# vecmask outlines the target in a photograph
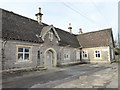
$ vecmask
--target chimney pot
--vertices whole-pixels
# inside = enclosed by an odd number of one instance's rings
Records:
[[[39,10],[37,14],[35,14],[37,18],[38,23],[41,23],[42,19],[42,15],[43,15],[41,12],[41,8],[37,9]]]
[[[84,33],[82,31],[82,28],[80,28],[78,33],[80,34]]]
[[[41,13],[41,8],[39,6],[39,13]]]

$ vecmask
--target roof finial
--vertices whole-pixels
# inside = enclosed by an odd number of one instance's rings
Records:
[[[72,33],[72,27],[70,22],[68,28],[70,33]]]

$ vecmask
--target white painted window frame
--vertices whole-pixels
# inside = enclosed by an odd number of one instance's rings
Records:
[[[101,54],[101,50],[96,50],[94,52],[94,58],[97,59],[101,59],[102,54]],[[96,54],[98,56],[99,53],[100,55],[100,56],[101,57],[96,57]],[[97,53],[95,52],[97,51]]]
[[[18,49],[21,48],[23,48],[23,52],[19,52],[18,50],[17,58],[18,62],[23,62],[30,61],[30,48],[28,47],[18,47]],[[20,54],[23,54],[23,59],[21,60],[18,59],[18,55]],[[25,54],[29,54],[29,60],[25,60]],[[29,49],[29,52],[25,52],[25,49]]]
[[[82,51],[82,59],[88,59],[88,52],[86,51]],[[87,55],[87,57],[84,56]]]
[[[70,60],[70,51],[66,50],[64,50],[64,60]]]

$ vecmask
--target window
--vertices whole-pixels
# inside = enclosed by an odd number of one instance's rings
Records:
[[[82,54],[82,58],[88,58],[88,53],[85,51],[83,51]]]
[[[101,57],[100,52],[101,51],[96,50],[95,53],[95,58],[100,58]]]
[[[18,47],[18,61],[26,61],[30,60],[30,48],[26,48]]]
[[[40,51],[38,51],[38,59],[40,59]]]
[[[51,42],[53,39],[53,33],[51,32],[49,32],[49,38]]]
[[[76,51],[76,59],[80,59],[80,52],[78,51]]]
[[[69,51],[65,50],[64,53],[64,59],[66,60],[70,60],[70,56]]]

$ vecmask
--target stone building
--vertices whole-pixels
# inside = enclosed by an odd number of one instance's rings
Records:
[[[0,23],[3,22],[0,26],[1,31],[2,35],[0,38],[1,48],[0,50],[2,51],[1,55],[2,59],[2,68],[5,69],[10,69],[34,67],[43,67],[50,68],[63,65],[69,64],[84,63],[82,62],[91,63],[109,63],[113,62],[114,58],[113,47],[114,49],[114,44],[113,40],[112,29],[110,28],[102,30],[87,33],[83,33],[81,28],[79,34],[73,34],[71,24],[69,24],[69,28],[70,32],[65,31],[61,29],[54,27],[56,26],[46,24],[41,21],[42,15],[44,14],[41,14],[41,9],[39,9],[39,13],[36,14],[37,18],[37,21],[20,15],[14,13],[3,9],[0,9],[1,14]]]

